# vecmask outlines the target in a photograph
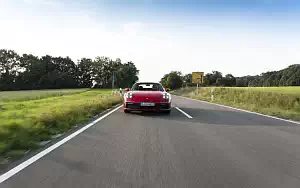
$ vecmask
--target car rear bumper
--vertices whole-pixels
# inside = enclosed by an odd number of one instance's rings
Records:
[[[130,111],[167,111],[171,110],[171,103],[155,103],[155,106],[151,107],[145,107],[140,105],[140,103],[137,103],[128,102],[124,103],[124,109]]]

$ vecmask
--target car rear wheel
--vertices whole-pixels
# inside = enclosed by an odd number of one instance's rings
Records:
[[[129,113],[129,111],[125,109],[124,108],[124,113]]]

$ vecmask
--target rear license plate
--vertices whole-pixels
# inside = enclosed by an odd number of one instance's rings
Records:
[[[147,107],[151,106],[149,107],[155,106],[155,103],[151,103],[143,102],[142,101],[141,106],[149,106]]]

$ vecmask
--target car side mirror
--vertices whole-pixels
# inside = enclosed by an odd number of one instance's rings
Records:
[[[130,88],[125,88],[126,93],[127,92],[130,91]]]
[[[165,88],[166,93],[167,92],[171,90],[169,88]]]

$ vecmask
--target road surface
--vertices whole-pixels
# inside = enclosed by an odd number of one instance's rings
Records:
[[[154,114],[126,114],[119,109],[83,132],[0,184],[0,188],[84,188],[109,188],[158,188],[162,187],[175,188],[264,188],[300,188],[300,126],[296,124],[235,110],[228,108],[173,96],[173,105],[180,109],[173,108],[170,115]]]

